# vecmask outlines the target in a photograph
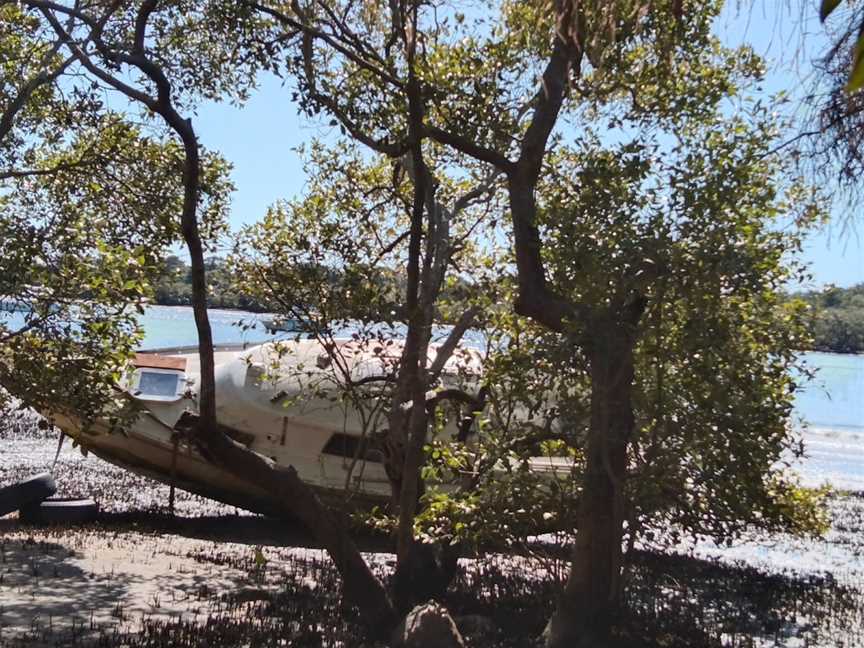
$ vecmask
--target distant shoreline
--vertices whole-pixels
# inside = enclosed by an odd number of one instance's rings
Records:
[[[208,304],[208,310],[215,310],[236,311],[259,315],[266,314],[273,314],[263,308],[253,307],[255,306],[248,307],[236,305],[214,304]],[[148,302],[148,306],[156,306],[178,308],[185,308],[192,309],[192,305],[187,303],[169,303],[162,301],[154,301]]]
[[[234,312],[242,312],[257,315],[275,315],[272,312],[262,308],[252,308],[242,307],[238,305],[209,305],[207,310],[214,310]],[[850,351],[839,351],[828,348],[819,347],[804,349],[796,349],[795,352],[820,353],[845,356],[864,356],[864,350]],[[191,304],[168,303],[156,301],[147,304],[154,306],[178,308],[187,308],[191,310]]]

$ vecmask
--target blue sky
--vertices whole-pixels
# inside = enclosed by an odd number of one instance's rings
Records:
[[[717,25],[716,31],[727,45],[734,46],[747,43],[768,62],[769,72],[763,86],[766,97],[784,90],[794,98],[810,85],[814,74],[812,60],[824,50],[826,42],[825,27],[818,20],[819,0],[755,0],[751,3],[734,0],[727,0],[726,10]],[[851,213],[848,206],[838,200],[831,208],[831,222],[823,230],[809,238],[805,246],[804,259],[809,262],[814,279],[812,287],[819,287],[828,283],[844,286],[864,282],[864,218],[859,214]]]
[[[305,178],[296,147],[327,132],[327,128],[299,116],[287,90],[281,87],[281,81],[273,77],[264,77],[258,90],[242,108],[224,104],[209,104],[201,108],[194,122],[201,141],[207,148],[219,150],[234,166],[232,177],[237,189],[233,197],[231,223],[236,228],[260,219],[270,204],[279,199],[291,198],[303,192]],[[805,85],[811,69],[810,59],[824,41],[816,14],[817,0],[804,0],[800,5],[812,11],[812,15],[799,16],[783,0],[757,0],[750,9],[731,0],[730,7],[718,23],[717,32],[728,45],[751,43],[759,54],[767,58],[772,69],[764,85],[766,95],[785,89],[792,93]],[[849,214],[845,206],[838,204],[832,208],[832,224],[808,240],[805,249],[805,258],[810,264],[815,288],[828,283],[846,286],[864,281],[864,220],[859,215]]]

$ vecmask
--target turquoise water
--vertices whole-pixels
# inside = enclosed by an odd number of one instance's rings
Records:
[[[177,346],[197,345],[197,333],[191,308],[179,306],[150,306],[139,320],[145,333],[141,348],[150,349]],[[217,310],[209,310],[209,315],[214,343],[219,344],[266,341],[275,338],[266,332],[260,321],[262,316],[255,314],[239,311]]]
[[[809,367],[816,370],[816,377],[796,395],[796,414],[806,422],[803,434],[806,455],[804,460],[796,467],[807,485],[819,485],[827,481],[838,488],[864,492],[864,355],[846,355],[810,352],[802,355]]]
[[[167,347],[197,345],[197,333],[191,308],[182,306],[150,306],[139,320],[145,335],[141,345],[142,349],[154,349]],[[262,342],[273,338],[264,328],[260,321],[262,316],[248,312],[211,309],[209,313],[214,343],[218,344]],[[11,329],[20,328],[24,322],[24,313],[0,311],[0,321]]]
[[[844,428],[857,429],[864,433],[864,355],[846,355],[826,353],[810,352],[801,354],[807,365],[816,370],[816,377],[796,395],[796,410],[812,427],[823,428]]]

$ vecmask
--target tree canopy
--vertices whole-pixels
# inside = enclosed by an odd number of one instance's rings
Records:
[[[571,572],[545,634],[550,648],[606,641],[619,617],[625,541],[658,537],[659,529],[729,539],[751,524],[813,533],[822,525],[812,497],[781,469],[797,442],[788,425],[794,383],[788,372],[805,337],[801,305],[781,300],[781,288],[800,271],[790,258],[801,246],[799,233],[822,218],[817,195],[794,176],[774,148],[778,128],[770,109],[746,96],[765,68],[750,48],[724,49],[710,31],[723,3],[713,0],[616,0],[612,2],[478,2],[467,10],[455,2],[123,2],[82,6],[25,0],[0,4],[9,29],[0,35],[4,69],[0,123],[4,295],[30,305],[24,328],[1,332],[1,382],[39,406],[64,390],[93,412],[134,345],[133,311],[166,272],[165,250],[182,238],[190,254],[189,294],[199,333],[201,370],[195,441],[214,462],[274,493],[319,537],[341,571],[349,598],[384,635],[423,591],[429,546],[483,534],[465,515],[483,509],[492,528],[504,529],[534,495],[550,511],[527,511],[527,525],[562,520],[576,527]],[[208,249],[224,229],[230,189],[227,163],[197,140],[194,112],[204,99],[244,100],[262,70],[283,75],[301,112],[329,120],[343,134],[337,143],[309,145],[307,194],[278,203],[236,243],[230,264],[241,290],[262,305],[311,322],[337,370],[334,321],[368,331],[367,344],[382,340],[376,322],[400,339],[391,370],[358,388],[347,375],[342,386],[380,410],[375,431],[386,458],[397,553],[394,595],[376,578],[343,527],[289,467],[279,466],[226,437],[216,420],[213,348],[208,317]],[[470,326],[486,328],[485,373],[444,380],[444,364]],[[560,455],[573,470],[561,489],[541,482],[527,469],[531,452]],[[440,434],[447,406],[466,425],[450,438]],[[440,347],[432,344],[435,323],[455,322]],[[453,474],[466,477],[453,495],[435,487]],[[84,362],[88,369],[63,382],[70,364]],[[471,424],[480,429],[479,441],[467,443]]]

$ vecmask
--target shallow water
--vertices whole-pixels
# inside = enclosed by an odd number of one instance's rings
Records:
[[[796,395],[796,414],[804,419],[815,428],[847,429],[852,432],[864,435],[864,355],[838,354],[815,352],[805,352],[800,355],[807,365],[816,371],[815,379],[806,384]]]
[[[839,489],[860,492],[864,492],[864,428],[824,428],[810,427],[803,432],[805,447],[805,458],[796,465],[796,469],[802,477],[806,486],[817,486],[826,482]]]
[[[141,348],[161,348],[173,346],[186,346],[197,345],[197,332],[191,308],[179,306],[150,306],[139,320],[145,334]],[[272,334],[268,334],[261,323],[262,315],[240,311],[220,310],[212,309],[208,311],[214,343],[218,344],[263,342],[274,338]]]

